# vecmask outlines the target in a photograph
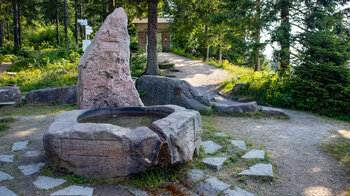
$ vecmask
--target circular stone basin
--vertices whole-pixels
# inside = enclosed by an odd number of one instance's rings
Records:
[[[43,138],[47,161],[50,167],[58,169],[64,169],[75,174],[90,177],[106,178],[110,177],[123,176],[144,171],[156,165],[162,165],[184,163],[190,161],[199,151],[201,132],[201,118],[199,112],[172,105],[167,105],[163,106],[136,107],[116,108],[102,108],[87,110],[75,110],[58,115],[45,133]]]

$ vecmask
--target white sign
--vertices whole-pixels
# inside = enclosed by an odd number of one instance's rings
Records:
[[[85,27],[87,31],[90,30],[92,31],[93,30],[92,26],[87,26]]]
[[[78,19],[77,21],[80,25],[85,26],[88,24],[88,20],[86,19]]]
[[[94,31],[90,30],[87,30],[86,33],[88,35],[89,35]]]
[[[88,48],[91,43],[91,40],[83,40],[83,52],[85,52],[87,48]]]

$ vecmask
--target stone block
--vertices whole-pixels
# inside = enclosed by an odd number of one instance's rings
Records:
[[[25,99],[28,104],[38,104],[55,103],[68,104],[72,104],[77,103],[77,86],[69,86],[67,87],[49,88],[31,91],[26,94]]]
[[[4,103],[2,104],[5,105],[5,103],[9,105],[16,104],[16,103],[20,103],[22,99],[21,94],[21,93],[18,87],[13,87],[7,86],[9,87],[0,87],[0,103]]]

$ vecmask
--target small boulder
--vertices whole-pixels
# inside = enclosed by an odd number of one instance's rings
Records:
[[[77,86],[67,86],[69,87],[49,88],[43,89],[30,91],[25,97],[26,102],[29,104],[37,104],[48,103],[52,103],[56,102],[64,104],[73,104],[77,102]]]
[[[260,109],[262,114],[265,116],[272,117],[277,117],[288,118],[288,116],[283,110],[276,108],[265,107],[261,107]]]
[[[9,87],[0,87],[0,105],[13,105],[21,102],[21,95],[20,91],[18,87],[13,87],[7,86]]]
[[[201,95],[192,85],[185,81],[176,79],[157,76],[141,76],[136,82],[136,87],[138,91],[142,94],[141,99],[145,105],[160,105],[173,104],[185,107],[185,108],[192,109],[199,111],[210,111],[210,102],[208,97]]]
[[[254,101],[255,102],[241,103],[230,105],[219,105],[215,106],[217,112],[227,114],[231,114],[236,115],[242,113],[253,113],[257,112],[258,108],[257,103]]]

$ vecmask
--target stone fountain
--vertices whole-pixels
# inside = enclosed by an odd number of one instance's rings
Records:
[[[198,112],[174,105],[150,106],[144,107],[140,99],[130,75],[129,62],[130,51],[129,46],[129,36],[127,30],[127,16],[122,8],[118,8],[111,14],[107,18],[97,33],[92,43],[83,56],[79,64],[78,95],[78,109],[58,115],[44,135],[43,139],[47,162],[49,166],[55,169],[64,169],[80,176],[104,178],[122,176],[145,171],[158,165],[166,165],[181,164],[191,161],[194,155],[198,154],[201,140],[201,118]]]

